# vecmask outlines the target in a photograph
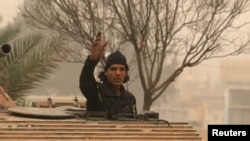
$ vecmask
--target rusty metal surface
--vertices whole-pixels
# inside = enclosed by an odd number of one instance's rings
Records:
[[[141,140],[146,141],[148,140],[153,141],[161,141],[165,140],[178,141],[203,141],[198,131],[188,123],[174,122],[170,123],[171,126],[169,126],[165,123],[157,123],[153,121],[104,121],[96,121],[83,119],[78,117],[66,119],[43,119],[31,118],[20,116],[11,115],[7,110],[6,112],[0,112],[0,140],[3,141],[67,141],[88,140],[99,141],[103,140],[114,141],[137,141]]]
[[[12,99],[11,99],[7,93],[3,88],[3,87],[0,86],[0,106],[2,106],[7,108],[12,107],[16,107],[16,105]]]

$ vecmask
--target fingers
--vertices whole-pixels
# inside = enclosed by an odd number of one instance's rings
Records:
[[[95,46],[96,46],[101,43],[101,32],[98,32],[96,36],[96,38],[93,44]]]
[[[96,36],[96,38],[93,43],[92,46],[90,54],[90,58],[94,60],[98,59],[103,52],[105,47],[106,47],[107,43],[107,42],[102,43],[101,38],[102,34],[101,36],[101,32],[98,32]]]
[[[105,48],[105,47],[107,44],[107,42],[106,42],[102,44],[101,42],[102,38],[101,40],[102,33],[100,32],[98,32],[96,36],[96,38],[93,44],[94,47],[101,46],[99,47]]]
[[[101,41],[101,32],[98,32],[96,36],[95,42],[96,41]]]

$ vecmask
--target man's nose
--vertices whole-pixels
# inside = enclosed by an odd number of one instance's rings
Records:
[[[116,71],[117,76],[118,75],[122,72],[118,69]]]

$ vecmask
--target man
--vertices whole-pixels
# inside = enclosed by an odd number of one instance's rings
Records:
[[[103,83],[97,82],[93,74],[96,66],[102,53],[103,53],[104,49],[107,44],[107,42],[102,43],[100,31],[97,35],[95,40],[91,48],[90,54],[87,58],[82,70],[80,77],[80,89],[83,94],[87,100],[87,111],[98,111],[107,112],[108,118],[113,119],[117,119],[119,114],[137,114],[136,104],[136,100],[133,94],[127,91],[122,84],[128,81],[128,75],[127,73],[129,68],[128,67],[125,56],[121,52],[117,51],[110,54],[107,58],[106,65],[104,69],[104,72],[100,73],[99,77]]]

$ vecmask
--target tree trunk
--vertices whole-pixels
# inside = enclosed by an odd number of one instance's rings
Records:
[[[144,97],[143,110],[147,111],[151,111],[150,110],[152,104],[152,100],[151,95],[150,93],[144,93]]]

